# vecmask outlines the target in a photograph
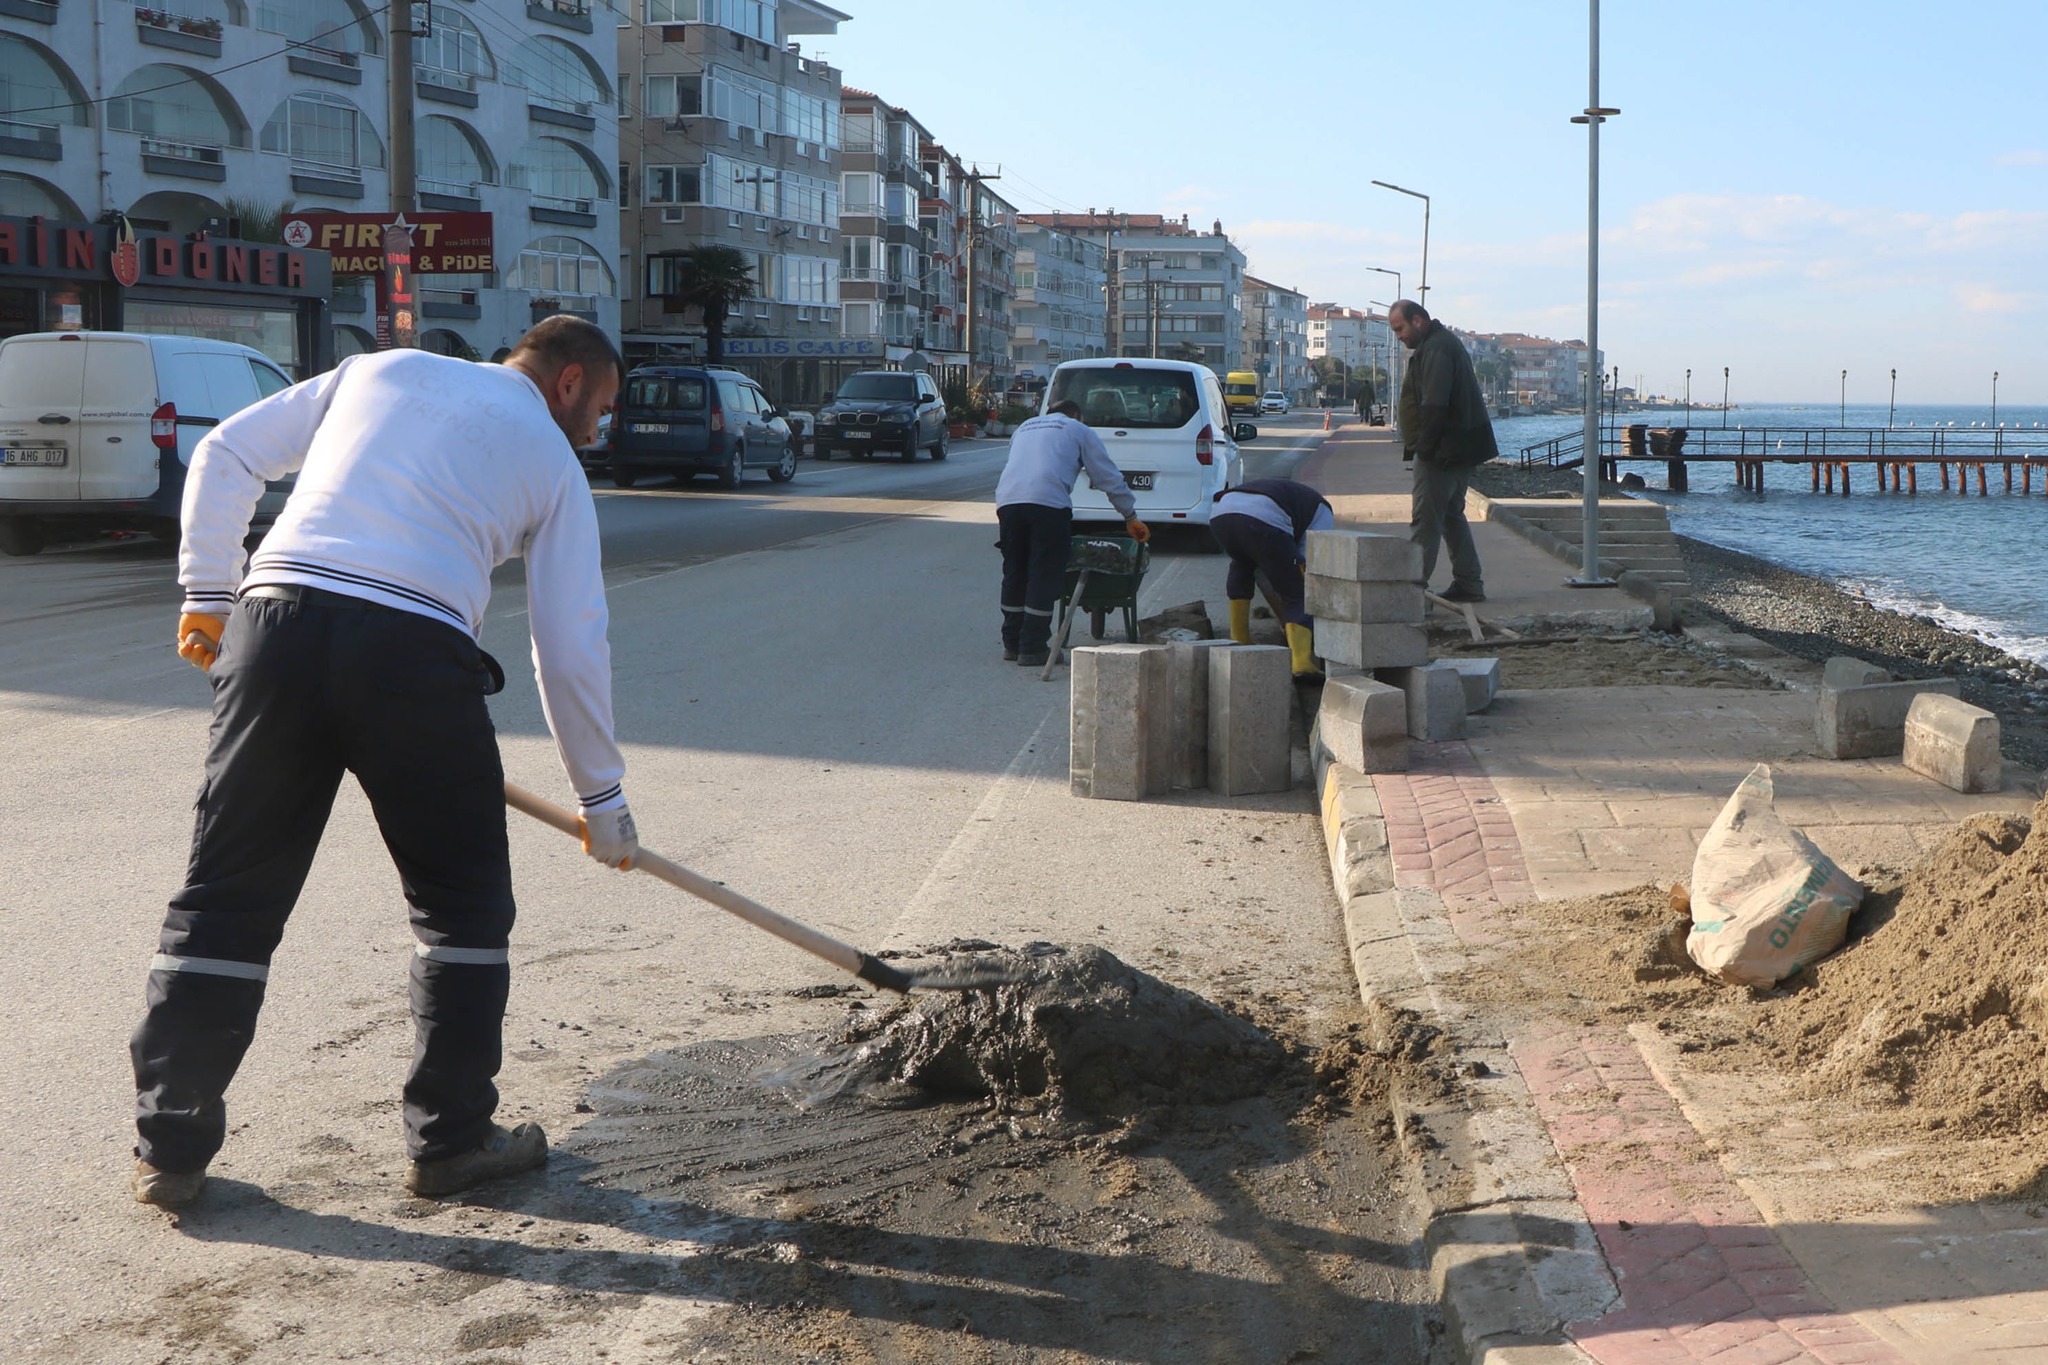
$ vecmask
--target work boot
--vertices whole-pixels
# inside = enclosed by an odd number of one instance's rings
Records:
[[[1002,656],[1005,661],[1015,662],[1018,658],[1018,651],[1015,646],[1005,645],[1003,647]]]
[[[1229,627],[1230,638],[1237,644],[1251,644],[1250,622],[1251,616],[1251,601],[1247,599],[1228,599]]]
[[[460,1192],[478,1184],[531,1171],[546,1164],[548,1149],[544,1133],[538,1124],[523,1123],[510,1130],[493,1123],[489,1137],[478,1147],[451,1157],[410,1163],[405,1188],[416,1196],[431,1198]]]
[[[1049,650],[1036,652],[1021,652],[1015,656],[1018,664],[1023,667],[1043,667],[1049,659]]]
[[[1474,603],[1486,601],[1482,588],[1474,586],[1463,586],[1453,583],[1440,596],[1447,601],[1463,603]]]
[[[193,1172],[173,1172],[161,1170],[147,1162],[137,1159],[131,1187],[136,1201],[169,1209],[181,1208],[193,1202],[202,1190],[206,1177],[205,1167]]]
[[[1311,627],[1288,622],[1284,628],[1291,656],[1292,678],[1297,682],[1319,681],[1324,675],[1315,658],[1313,651],[1313,636]]]

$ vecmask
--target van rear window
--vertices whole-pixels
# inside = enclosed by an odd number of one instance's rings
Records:
[[[623,406],[669,410],[702,410],[705,406],[706,380],[694,377],[674,377],[643,376],[630,378]]]
[[[1069,400],[1079,404],[1081,421],[1093,427],[1176,429],[1187,424],[1197,413],[1199,404],[1193,375],[1187,371],[1120,366],[1115,368],[1079,368],[1060,371],[1054,378],[1047,401],[1047,407]]]

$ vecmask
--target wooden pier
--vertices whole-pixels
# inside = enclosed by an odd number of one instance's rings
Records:
[[[2048,496],[2048,429],[1932,428],[1650,428],[1636,424],[1602,431],[1602,477],[1618,482],[1623,463],[1664,463],[1669,491],[1687,492],[1692,465],[1733,465],[1737,489],[1762,495],[1766,490],[1766,466],[1801,468],[1813,493],[1849,495],[1857,484],[1887,493],[1918,494],[1922,467],[1928,467],[1941,492],[1988,495],[1996,484],[2007,494],[2031,495],[2034,470],[2043,470],[2043,493]],[[1523,448],[1521,467],[1575,468],[1583,465],[1583,436],[1571,434]]]

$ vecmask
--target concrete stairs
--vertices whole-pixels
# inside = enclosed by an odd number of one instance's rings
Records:
[[[1663,597],[1674,613],[1692,596],[1690,579],[1664,507],[1659,503],[1626,499],[1603,499],[1599,505],[1601,569],[1603,576],[1618,578],[1635,597]],[[1491,499],[1475,493],[1471,497],[1482,503],[1485,517],[1512,529],[1576,567],[1582,558],[1584,507],[1578,499]]]

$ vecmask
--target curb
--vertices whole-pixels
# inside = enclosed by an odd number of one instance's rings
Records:
[[[1435,984],[1463,968],[1465,958],[1436,890],[1396,887],[1386,823],[1372,778],[1335,761],[1317,744],[1312,759],[1334,888],[1343,908],[1346,941],[1363,1000],[1400,1028],[1468,1078],[1450,1098],[1397,1082],[1390,1097],[1402,1149],[1419,1173],[1428,1211],[1423,1238],[1431,1280],[1457,1360],[1474,1365],[1592,1365],[1592,1358],[1570,1339],[1564,1324],[1601,1317],[1619,1303],[1620,1293],[1573,1187],[1505,1042],[1477,1017],[1446,1008]]]

